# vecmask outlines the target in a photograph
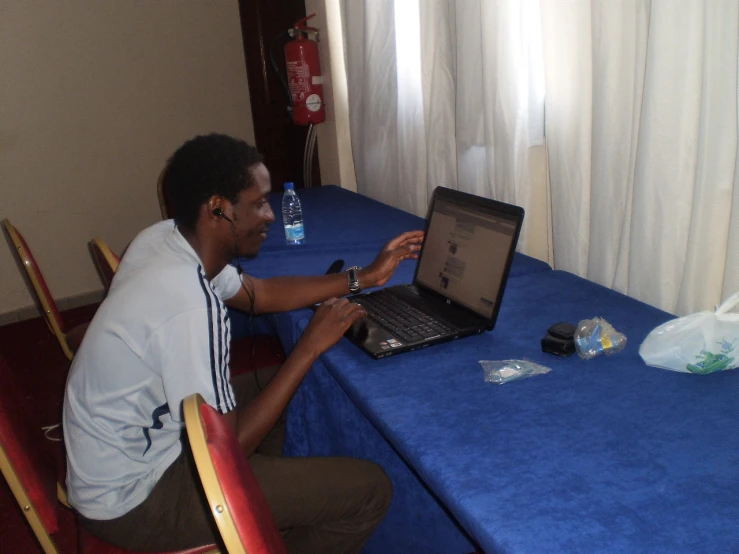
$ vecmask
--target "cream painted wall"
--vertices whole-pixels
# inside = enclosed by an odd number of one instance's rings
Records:
[[[100,291],[101,285],[87,249],[87,241],[99,234],[119,253],[138,231],[161,218],[156,195],[156,178],[169,155],[185,140],[197,134],[217,131],[254,141],[237,1],[227,0],[159,0],[155,2],[68,0],[60,3],[43,0],[0,0],[0,218],[8,217],[26,237],[56,299]],[[33,304],[5,241],[0,247],[0,314],[5,314]]]
[[[529,149],[529,166],[531,177],[531,203],[528,211],[525,216],[528,226],[528,232],[524,241],[519,242],[519,250],[531,256],[546,262],[553,266],[553,259],[551,235],[551,212],[549,179],[546,150],[546,146],[534,146]]]

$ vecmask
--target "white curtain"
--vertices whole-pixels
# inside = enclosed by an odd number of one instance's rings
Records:
[[[359,192],[420,215],[425,213],[430,192],[440,184],[521,205],[531,214],[532,183],[529,173],[529,147],[540,142],[542,88],[539,82],[542,55],[546,97],[546,128],[554,266],[575,273],[678,315],[711,308],[739,288],[739,187],[737,167],[737,93],[739,34],[739,0],[342,0],[352,141]],[[520,243],[525,245],[529,217]]]
[[[543,43],[545,56],[547,135],[551,189],[555,267],[576,273],[679,315],[709,308],[739,288],[739,201],[737,180],[737,57],[739,26],[739,0],[541,0]]]
[[[419,215],[425,215],[432,190],[439,185],[511,202],[528,209],[530,201],[529,147],[542,141],[543,72],[541,68],[540,19],[537,0],[343,0],[342,6],[352,144],[358,189],[361,193]],[[525,245],[526,223],[519,243]]]

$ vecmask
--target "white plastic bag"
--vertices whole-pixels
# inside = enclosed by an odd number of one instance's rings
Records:
[[[739,303],[739,293],[735,293],[719,306],[715,312],[705,311],[671,320],[652,330],[641,345],[639,353],[645,363],[651,366],[688,373],[705,374],[736,368],[739,364],[737,357],[739,353],[735,351],[739,344],[739,313],[727,313]]]

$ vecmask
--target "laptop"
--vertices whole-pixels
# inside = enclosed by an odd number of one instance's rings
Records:
[[[369,316],[354,323],[345,336],[374,358],[381,358],[494,329],[524,217],[524,210],[517,206],[438,186],[435,191],[427,220],[426,234],[412,284],[388,287],[384,289],[354,296],[350,299],[366,308]]]

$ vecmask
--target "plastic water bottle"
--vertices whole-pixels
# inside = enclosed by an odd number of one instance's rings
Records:
[[[282,213],[287,245],[299,245],[303,244],[305,240],[305,236],[301,205],[298,197],[295,191],[293,182],[288,182],[284,184],[284,193],[282,201]]]

